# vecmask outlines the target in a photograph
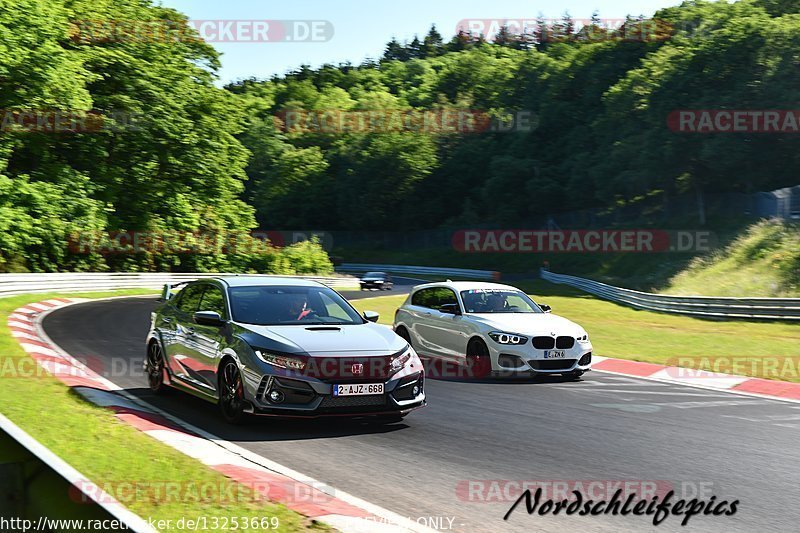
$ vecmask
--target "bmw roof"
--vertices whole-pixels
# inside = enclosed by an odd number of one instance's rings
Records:
[[[447,287],[459,292],[466,290],[507,290],[518,291],[521,289],[508,285],[488,282],[456,281],[448,281],[431,283],[415,286],[413,289],[414,292],[423,288],[442,287]]]

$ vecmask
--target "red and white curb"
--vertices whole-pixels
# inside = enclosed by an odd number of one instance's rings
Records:
[[[750,396],[800,403],[800,383],[796,383],[720,373],[644,362],[594,356],[592,370],[670,383],[699,388],[721,391]]]
[[[7,322],[11,333],[22,347],[41,367],[92,403],[113,410],[117,418],[154,438],[195,459],[259,494],[266,499],[280,503],[303,515],[344,532],[394,532],[404,531],[429,532],[433,530],[414,521],[332,487],[233,444],[177,418],[137,398],[93,371],[52,342],[43,330],[41,322],[49,312],[65,306],[85,302],[90,300],[57,298],[24,306],[10,314]],[[125,508],[106,493],[95,492],[94,496],[119,506]],[[81,480],[73,485],[83,491],[91,482],[87,480]]]

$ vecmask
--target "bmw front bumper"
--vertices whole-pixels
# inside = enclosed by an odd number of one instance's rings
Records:
[[[497,343],[490,343],[489,349],[492,366],[492,373],[496,375],[516,375],[584,373],[591,370],[592,354],[593,347],[590,342],[576,342],[572,348],[559,350],[541,350],[533,347],[530,341],[524,345],[501,345]],[[557,352],[557,357],[552,357],[553,351]]]

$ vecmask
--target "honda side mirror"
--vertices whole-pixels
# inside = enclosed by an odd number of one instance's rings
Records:
[[[219,313],[212,311],[199,311],[194,313],[193,317],[195,324],[216,327],[222,327],[227,322],[223,320]]]

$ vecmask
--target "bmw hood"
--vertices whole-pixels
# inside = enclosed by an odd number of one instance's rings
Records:
[[[561,335],[580,336],[584,334],[583,328],[577,324],[565,318],[548,313],[485,313],[472,315],[489,327],[497,331],[532,336],[542,335],[547,336],[552,334]]]
[[[288,353],[301,353],[313,356],[383,356],[393,354],[405,348],[407,343],[388,327],[372,323],[357,325],[327,326],[305,326],[295,325],[273,326],[245,326],[250,333],[246,338],[247,342],[256,347]]]

